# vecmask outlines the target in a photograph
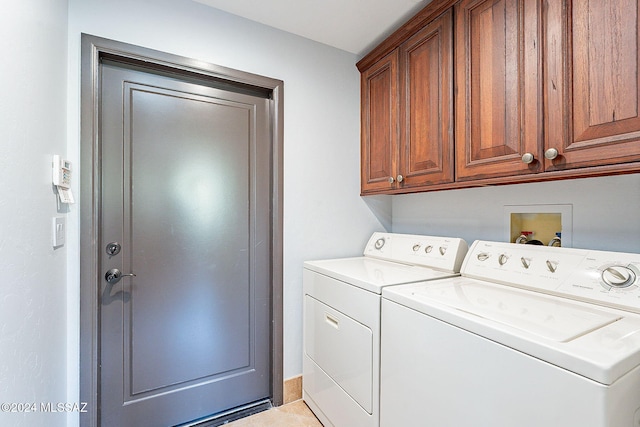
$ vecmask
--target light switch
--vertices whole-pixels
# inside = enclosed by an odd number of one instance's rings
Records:
[[[52,223],[52,244],[54,248],[56,248],[64,245],[65,241],[66,227],[66,217],[54,217]]]

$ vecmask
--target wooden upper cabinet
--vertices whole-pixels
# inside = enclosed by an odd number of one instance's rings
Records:
[[[363,194],[398,190],[429,185],[454,182],[453,113],[453,12],[449,9],[412,36],[391,52],[361,72],[361,186]]]
[[[530,153],[536,159],[540,159],[542,142],[542,96],[540,72],[540,44],[541,20],[540,2],[527,0],[462,0],[455,6],[456,32],[456,83],[457,87],[456,110],[456,181],[519,175],[540,171],[543,167],[539,161],[526,163],[521,159],[525,153]]]
[[[395,188],[395,181],[398,144],[398,51],[393,51],[361,74],[361,189],[363,194],[388,190]]]
[[[357,63],[362,75],[362,193],[400,193],[640,172],[640,6],[638,0],[434,0]]]
[[[411,187],[454,182],[453,107],[453,30],[452,10],[449,9],[401,45],[399,50],[401,79],[400,80],[400,142],[398,174],[404,176],[398,187]]]
[[[558,150],[558,158],[546,161],[546,170],[559,170],[583,167],[625,163],[640,160],[640,12],[637,0],[578,1],[564,0],[548,0],[545,12],[546,32],[545,55],[545,97],[547,101],[545,116],[546,127],[545,148]]]

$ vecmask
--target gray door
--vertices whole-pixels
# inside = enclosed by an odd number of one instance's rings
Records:
[[[99,418],[102,426],[173,426],[269,397],[270,391],[270,158],[268,100],[259,96],[220,89],[206,82],[160,74],[115,63],[101,63],[100,143],[101,175],[99,264],[101,269],[99,344]],[[105,274],[112,269],[119,269],[123,275],[117,283],[108,283]]]

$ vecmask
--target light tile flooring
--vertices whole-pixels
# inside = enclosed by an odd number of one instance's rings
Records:
[[[307,406],[302,399],[279,407],[270,409],[248,417],[226,424],[225,427],[323,427]]]

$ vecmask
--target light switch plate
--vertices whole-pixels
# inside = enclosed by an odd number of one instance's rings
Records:
[[[66,225],[66,217],[54,217],[52,223],[52,244],[54,248],[55,248],[65,245]]]

